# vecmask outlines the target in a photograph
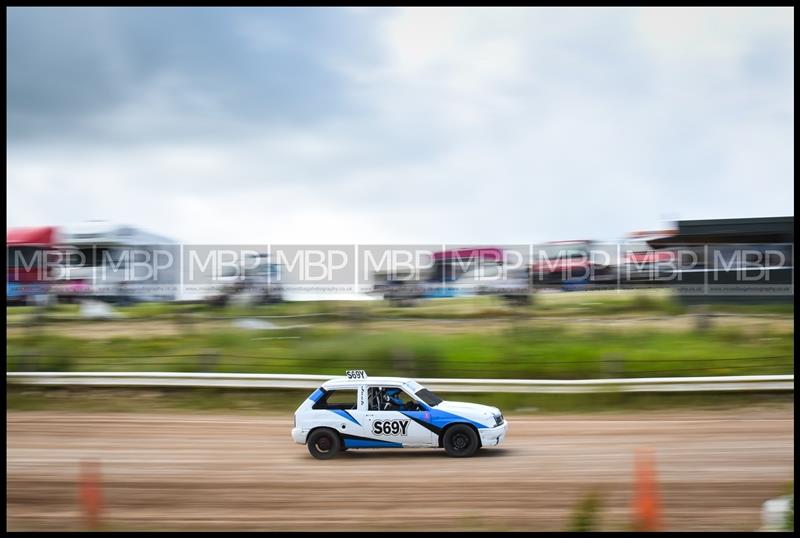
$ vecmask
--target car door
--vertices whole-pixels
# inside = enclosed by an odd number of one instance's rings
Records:
[[[433,432],[424,426],[427,412],[421,406],[413,409],[400,409],[386,408],[386,403],[382,397],[383,392],[387,389],[399,389],[398,397],[405,403],[411,402],[416,404],[416,399],[399,387],[387,387],[371,385],[366,388],[367,409],[365,413],[365,420],[364,427],[370,437],[382,443],[389,443],[393,446],[401,445],[405,447],[427,447],[432,445],[435,441]]]

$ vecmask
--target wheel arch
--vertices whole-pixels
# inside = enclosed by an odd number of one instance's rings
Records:
[[[306,444],[308,444],[308,440],[314,432],[321,430],[329,430],[335,434],[339,439],[341,443],[342,447],[344,447],[344,439],[341,435],[335,428],[328,426],[315,426],[309,430],[306,436]]]
[[[438,439],[438,447],[443,449],[443,440],[445,435],[448,430],[455,426],[459,425],[463,425],[468,427],[474,431],[476,435],[478,442],[479,449],[482,445],[480,433],[475,425],[468,422],[455,421],[449,424],[442,428],[439,434]]]

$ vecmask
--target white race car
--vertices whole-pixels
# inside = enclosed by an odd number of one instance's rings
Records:
[[[474,455],[479,448],[499,445],[507,435],[508,423],[497,408],[476,404],[444,401],[412,379],[388,377],[368,378],[364,370],[347,371],[346,377],[331,379],[313,392],[300,406],[295,413],[295,427],[291,430],[294,441],[299,444],[307,444],[310,454],[318,459],[330,459],[341,451],[358,448],[442,448],[452,457],[466,457]]]

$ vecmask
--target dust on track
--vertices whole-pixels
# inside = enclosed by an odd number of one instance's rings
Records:
[[[761,502],[783,493],[794,473],[793,407],[783,406],[716,411],[643,412],[552,416],[510,416],[509,438],[502,447],[482,450],[474,459],[451,459],[439,450],[352,450],[331,461],[317,461],[290,439],[291,415],[258,417],[209,414],[118,414],[14,412],[7,413],[7,530],[80,530],[84,526],[78,498],[79,461],[101,461],[105,529],[318,530],[394,529],[399,530],[565,530],[579,500],[593,490],[602,496],[599,518],[602,529],[625,530],[631,519],[634,452],[639,448],[653,448],[665,529],[672,530],[753,530],[759,527]]]

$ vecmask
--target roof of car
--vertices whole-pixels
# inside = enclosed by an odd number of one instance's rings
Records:
[[[366,384],[375,385],[400,386],[414,380],[409,378],[393,377],[369,377],[365,379],[352,379],[345,377],[337,377],[324,382],[323,387],[327,389],[331,389],[347,387],[353,387]]]

